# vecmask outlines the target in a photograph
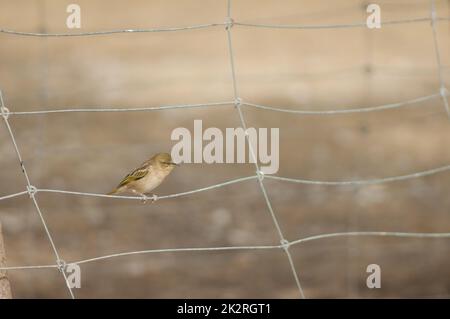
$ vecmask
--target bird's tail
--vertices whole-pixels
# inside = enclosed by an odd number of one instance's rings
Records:
[[[116,188],[114,189],[110,192],[105,195],[113,195],[117,193],[118,189]]]

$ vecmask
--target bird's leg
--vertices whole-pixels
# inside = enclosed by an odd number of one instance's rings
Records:
[[[141,197],[143,199],[141,199],[144,205],[147,201],[148,197],[143,193],[141,193],[133,189],[130,191],[134,192],[132,193],[135,194]]]
[[[146,203],[146,200],[149,199],[150,199],[152,204],[153,203],[158,199],[158,196],[155,194],[149,194],[149,196],[148,196],[145,194],[143,194],[143,196],[144,200],[145,198],[144,203]]]
[[[153,203],[158,200],[158,196],[155,194],[151,194],[151,197],[150,195],[152,202]]]

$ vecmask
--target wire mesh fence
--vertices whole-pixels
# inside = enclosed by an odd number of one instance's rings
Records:
[[[233,94],[228,101],[215,101],[208,103],[154,106],[141,108],[125,107],[116,108],[108,107],[83,107],[25,111],[16,110],[7,103],[7,94],[0,91],[2,117],[25,179],[25,190],[16,193],[1,196],[0,201],[20,197],[29,197],[38,215],[54,253],[55,263],[46,265],[23,265],[3,267],[0,270],[58,269],[67,284],[65,268],[68,264],[83,264],[133,255],[173,252],[188,252],[246,250],[284,250],[293,278],[298,290],[299,297],[306,298],[301,283],[301,272],[297,271],[289,249],[293,246],[306,242],[337,237],[369,237],[430,238],[450,238],[450,233],[381,232],[373,231],[361,231],[330,233],[315,235],[288,241],[279,223],[277,215],[269,197],[264,181],[268,179],[310,185],[341,186],[352,186],[391,183],[444,173],[450,170],[450,165],[441,166],[407,174],[372,179],[354,180],[310,180],[263,174],[249,141],[249,151],[255,165],[255,174],[184,192],[152,197],[154,201],[191,195],[251,180],[256,181],[280,241],[272,245],[229,246],[156,249],[121,252],[87,259],[67,261],[60,253],[53,239],[52,234],[42,213],[38,198],[40,193],[61,194],[75,196],[109,198],[113,199],[147,201],[147,196],[120,196],[67,190],[42,188],[32,182],[30,178],[10,121],[13,117],[56,114],[61,113],[119,112],[149,112],[172,109],[176,110],[198,108],[233,108],[239,116],[239,124],[244,130],[248,127],[242,109],[251,108],[263,111],[281,112],[296,115],[331,115],[374,112],[405,107],[413,107],[422,102],[441,99],[443,107],[450,118],[450,111],[448,101],[449,92],[446,87],[443,74],[443,66],[436,28],[439,21],[450,21],[449,17],[438,17],[434,0],[430,0],[430,16],[410,19],[389,20],[381,22],[383,26],[416,23],[430,23],[439,78],[439,87],[434,93],[398,102],[367,107],[319,110],[301,110],[269,105],[264,105],[243,99],[240,94],[238,76],[236,75],[235,56],[233,49],[233,28],[255,28],[305,30],[322,29],[365,28],[367,23],[304,25],[289,25],[246,23],[237,21],[233,18],[232,0],[228,0],[223,22],[174,27],[139,29],[123,29],[88,32],[66,33],[45,33],[25,32],[0,28],[0,32],[10,36],[51,37],[78,37],[101,36],[127,33],[184,32],[201,29],[215,29],[222,28],[226,34],[229,64]],[[74,289],[67,285],[69,295],[75,299]]]

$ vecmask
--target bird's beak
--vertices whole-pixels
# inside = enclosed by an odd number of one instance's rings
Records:
[[[178,166],[181,165],[173,162],[168,163],[173,166]]]

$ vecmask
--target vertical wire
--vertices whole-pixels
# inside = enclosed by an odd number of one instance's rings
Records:
[[[240,99],[238,93],[235,68],[234,56],[232,42],[231,29],[233,25],[233,21],[231,13],[231,0],[227,0],[227,23],[226,27],[228,43],[228,47],[232,81],[235,104],[236,109],[237,109],[242,127],[246,133],[246,137],[249,147],[249,152],[255,165],[257,172],[259,185],[274,224],[285,252],[297,286],[300,294],[301,299],[305,297],[297,272],[289,250],[289,243],[285,238],[279,224],[262,180],[263,176],[258,164],[256,155],[248,136],[246,123],[242,112]]]
[[[62,261],[59,254],[42,212],[38,203],[35,197],[36,188],[32,185],[18,146],[10,124],[9,122],[7,113],[5,111],[5,106],[2,93],[0,90],[0,107],[2,110],[2,115],[10,137],[12,142],[22,171],[26,180],[27,188],[28,192],[36,210],[39,216],[45,231],[48,239],[50,243],[58,264]],[[73,300],[75,298],[72,289],[68,284],[67,277],[63,269],[59,269],[63,276],[70,295]]]

